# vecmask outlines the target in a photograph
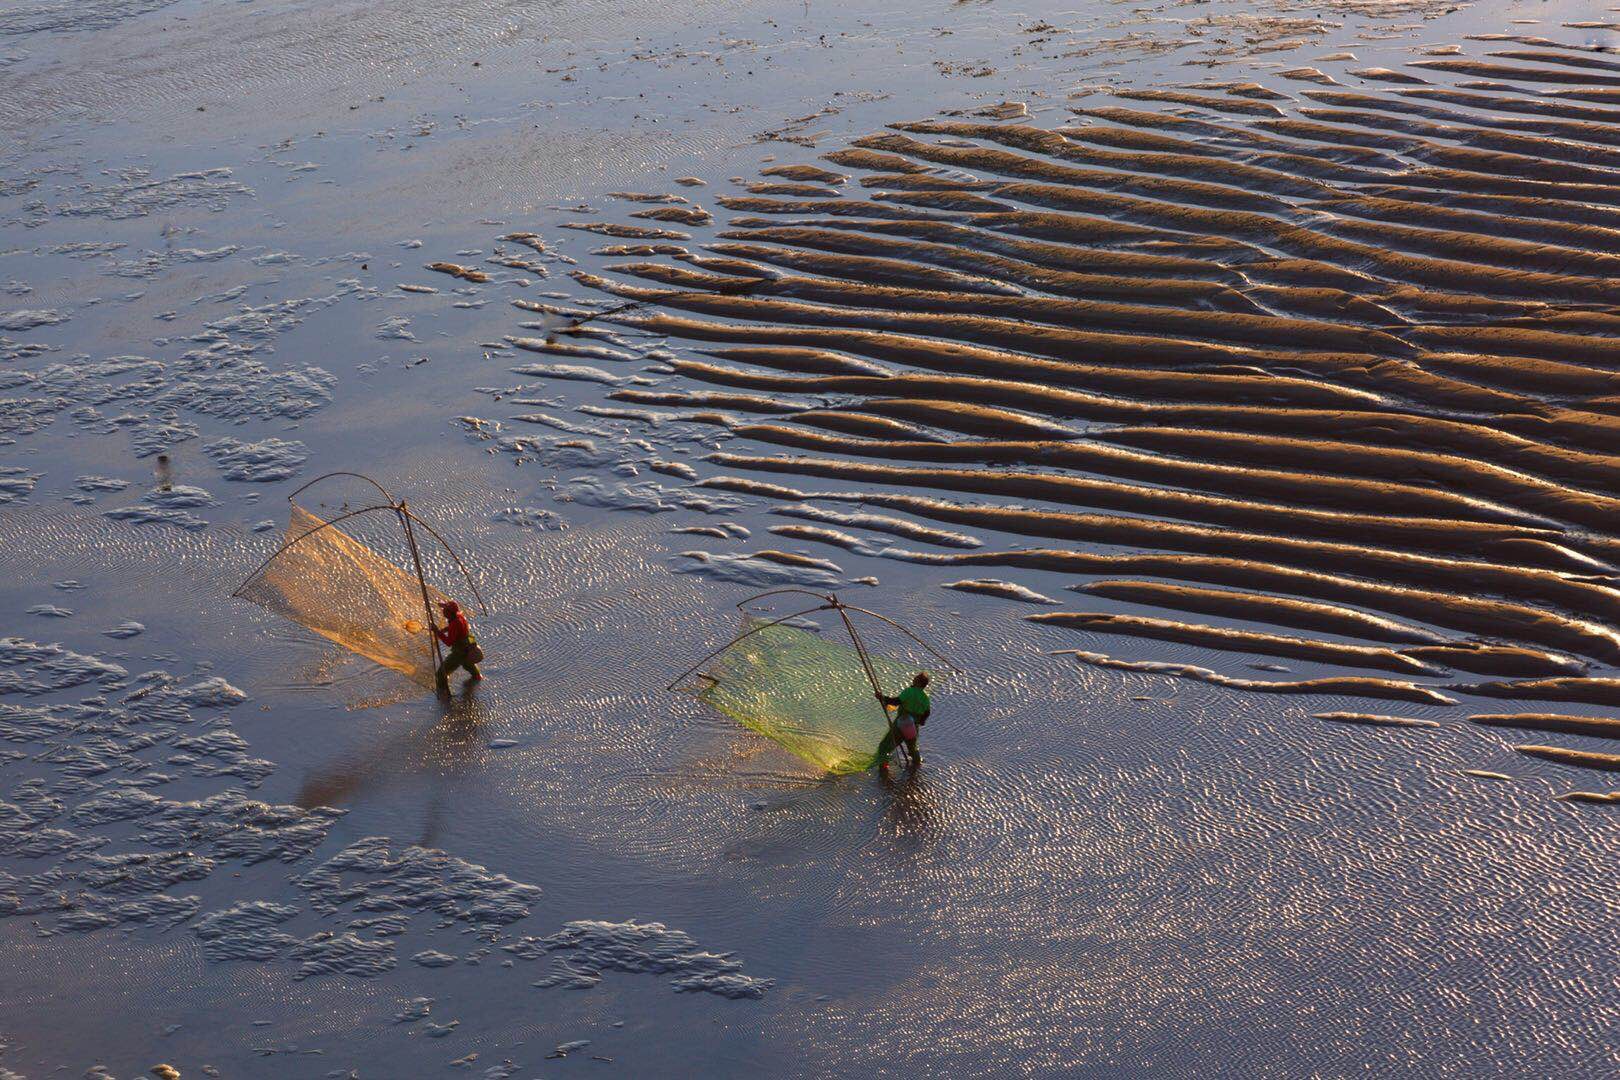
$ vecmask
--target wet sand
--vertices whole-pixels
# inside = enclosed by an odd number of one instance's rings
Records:
[[[871,10],[572,7],[543,19],[496,4],[365,10],[97,1],[67,15],[42,5],[0,16],[0,399],[0,602],[18,614],[0,635],[1,1074],[362,1075],[692,1075],[1331,1075],[1360,1071],[1587,1076],[1611,1073],[1615,718],[1620,699],[1616,268],[1620,266],[1620,69],[1600,28],[1506,6],[1332,4],[1321,11],[1000,11],[993,4]],[[331,467],[382,475],[469,551],[494,610],[477,621],[490,678],[448,706],[227,595],[280,534],[284,494]],[[668,677],[736,631],[736,599],[784,585],[834,591],[929,631],[967,671],[941,681],[920,774],[827,778],[688,698],[663,693]]]

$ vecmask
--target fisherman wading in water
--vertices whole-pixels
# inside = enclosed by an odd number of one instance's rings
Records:
[[[922,760],[917,744],[919,727],[925,724],[931,711],[931,702],[925,690],[930,681],[927,672],[918,672],[909,686],[893,697],[888,697],[879,692],[875,695],[880,704],[897,709],[888,732],[880,744],[878,751],[879,768],[887,769],[889,756],[897,744],[903,742],[913,768],[920,767]]]
[[[448,651],[436,672],[437,691],[444,696],[449,694],[449,676],[457,667],[464,668],[469,674],[469,682],[483,678],[477,665],[483,658],[483,654],[471,632],[469,622],[455,601],[445,601],[440,605],[447,624],[442,628],[435,626],[430,629]]]

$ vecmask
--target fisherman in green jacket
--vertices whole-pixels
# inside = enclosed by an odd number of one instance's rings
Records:
[[[931,711],[931,703],[926,690],[930,680],[927,672],[918,672],[910,685],[891,698],[878,691],[875,696],[884,706],[896,709],[896,713],[878,749],[879,769],[887,769],[889,756],[898,743],[903,742],[913,768],[920,767],[922,760],[917,744],[919,727],[925,724]]]

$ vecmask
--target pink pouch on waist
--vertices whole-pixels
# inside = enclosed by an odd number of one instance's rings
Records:
[[[909,740],[915,740],[918,736],[918,731],[914,721],[913,723],[909,717],[904,720],[897,723],[896,728],[902,739]]]

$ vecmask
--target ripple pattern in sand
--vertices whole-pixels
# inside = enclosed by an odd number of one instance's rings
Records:
[[[809,162],[774,166],[746,190],[712,197],[729,221],[680,220],[696,241],[600,248],[614,260],[574,278],[617,299],[589,319],[687,346],[660,359],[665,388],[605,391],[644,416],[675,415],[726,429],[732,445],[707,457],[694,485],[772,498],[802,517],[837,512],[841,503],[985,540],[973,551],[863,539],[834,528],[782,526],[782,536],[941,568],[945,588],[993,566],[1069,575],[1080,597],[1036,618],[1052,627],[1052,646],[1113,662],[1095,646],[1151,637],[1211,651],[1308,661],[1310,677],[1258,680],[1180,663],[1150,669],[1259,691],[1370,697],[1434,706],[1464,695],[1615,705],[1605,669],[1620,663],[1619,466],[1609,452],[1620,429],[1620,320],[1612,316],[1620,258],[1620,152],[1613,137],[1609,64],[1573,45],[1510,49],[1499,35],[1391,68],[1344,70],[1308,86],[1210,82],[1182,88],[1101,87],[1078,97],[1067,124],[952,118],[898,123]],[[1152,617],[1083,602],[1099,595],[1149,608]],[[571,332],[523,346],[566,353]]]

